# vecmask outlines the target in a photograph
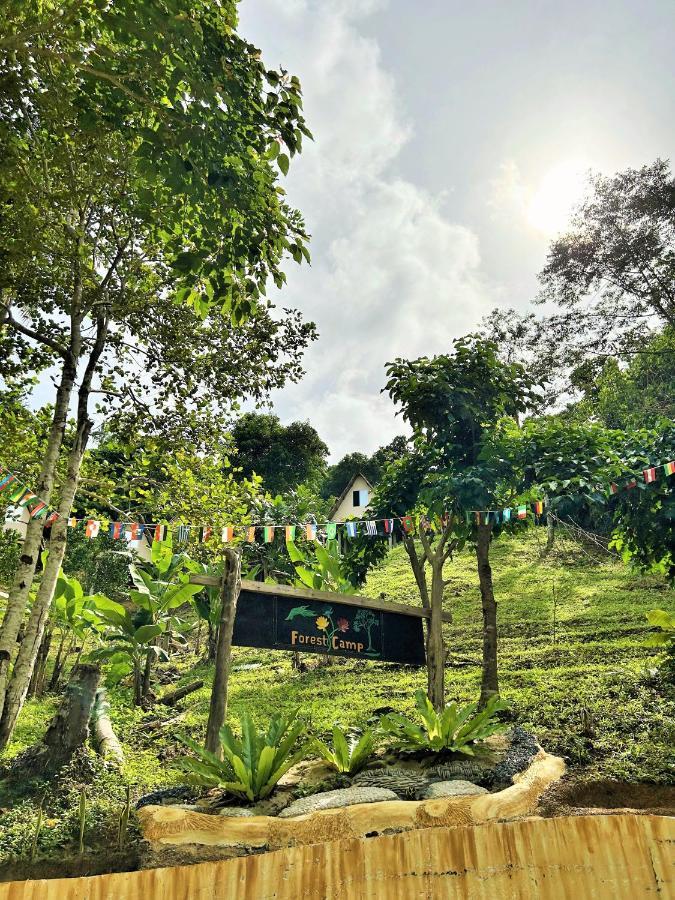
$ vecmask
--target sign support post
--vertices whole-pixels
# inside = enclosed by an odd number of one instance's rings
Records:
[[[241,553],[228,547],[225,551],[225,564],[220,601],[221,605],[217,639],[215,668],[206,733],[205,748],[212,753],[221,758],[222,752],[219,735],[220,729],[224,723],[227,710],[227,695],[231,656],[232,640],[237,603],[241,587]]]

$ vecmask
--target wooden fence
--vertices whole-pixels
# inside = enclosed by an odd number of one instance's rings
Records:
[[[675,896],[675,819],[623,814],[548,819],[445,829],[428,829],[378,838],[348,840],[294,848],[213,863],[82,878],[0,884],[0,900],[210,900],[232,898],[239,900],[423,900],[430,898],[477,900],[630,900],[653,896]]]

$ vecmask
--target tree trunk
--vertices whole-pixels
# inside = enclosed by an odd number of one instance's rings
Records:
[[[52,774],[69,761],[75,751],[87,742],[89,734],[89,723],[99,683],[100,671],[98,666],[83,664],[74,669],[58,710],[48,727],[41,743],[30,748],[18,758],[16,768],[11,774],[28,773],[32,775]]]
[[[492,527],[488,524],[478,524],[477,529],[477,541],[476,546],[479,581],[482,605],[483,625],[483,652],[480,706],[484,707],[492,696],[499,695],[497,645],[497,609],[494,594],[489,554]]]
[[[66,634],[65,630],[62,630],[61,637],[57,651],[53,669],[48,686],[48,690],[54,690],[59,680],[63,667],[63,656],[66,638]]]
[[[48,628],[45,632],[44,636],[39,648],[38,655],[28,691],[28,697],[41,697],[44,692],[44,686],[46,665],[52,638],[52,629]]]
[[[147,650],[143,671],[141,693],[142,700],[148,700],[150,697],[152,662],[156,655],[149,649]]]
[[[158,699],[158,703],[169,706],[173,706],[180,700],[203,687],[204,683],[202,680],[197,680],[167,693]]]
[[[241,586],[241,554],[229,547],[225,552],[225,570],[221,603],[221,612],[218,633],[215,669],[211,695],[209,715],[207,724],[205,748],[222,759],[222,751],[219,735],[219,731],[225,720],[227,705],[227,694],[234,622],[238,598]]]
[[[67,471],[58,507],[59,518],[52,524],[49,551],[41,581],[12,673],[12,679],[5,691],[3,712],[0,718],[0,750],[5,748],[10,740],[19,714],[25,699],[54,594],[57,580],[67,545],[67,520],[71,512],[77,487],[81,465],[93,423],[88,414],[88,404],[93,376],[104,348],[108,330],[107,310],[100,308],[97,317],[96,337],[78,391],[77,427],[68,459]],[[74,358],[79,358],[79,345]]]
[[[134,705],[138,706],[142,706],[142,688],[143,672],[140,659],[136,659],[134,662],[133,679],[133,689]]]
[[[79,427],[70,453],[68,469],[58,509],[60,517],[52,524],[48,555],[40,584],[14,666],[11,680],[7,688],[3,713],[0,719],[0,749],[4,749],[10,740],[19,714],[23,705],[51,605],[67,544],[67,520],[73,505],[81,463],[92,422],[87,419],[83,427]]]
[[[112,758],[121,767],[125,760],[123,749],[113,729],[109,716],[109,706],[104,689],[98,689],[91,715],[91,723],[93,727],[93,734],[94,744],[98,753],[104,758]]]
[[[208,625],[207,652],[207,661],[212,662],[216,660],[217,640],[217,628],[209,620]]]
[[[29,519],[18,565],[9,594],[5,613],[0,630],[0,717],[3,711],[9,679],[9,667],[16,648],[17,637],[23,620],[30,589],[33,583],[40,552],[44,527],[41,519]],[[64,362],[56,398],[53,416],[36,490],[37,495],[46,502],[50,500],[64,433],[66,427],[68,410],[76,373],[75,364]]]
[[[431,559],[432,574],[431,597],[431,617],[429,623],[427,646],[427,652],[428,696],[435,709],[440,713],[444,709],[445,703],[444,673],[445,665],[445,652],[443,634],[443,568],[442,559]]]

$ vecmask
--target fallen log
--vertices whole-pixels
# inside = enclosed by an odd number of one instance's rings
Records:
[[[124,764],[125,758],[122,746],[113,729],[109,716],[110,707],[103,689],[98,689],[91,715],[91,722],[93,729],[93,740],[96,750],[102,757],[114,760],[120,767]]]
[[[158,702],[164,705],[173,706],[180,700],[186,696],[202,688],[204,684],[204,680],[198,680],[168,693],[158,699]]]

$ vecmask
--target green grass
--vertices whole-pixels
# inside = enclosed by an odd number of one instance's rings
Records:
[[[654,651],[646,646],[646,611],[656,607],[674,609],[674,594],[661,579],[636,575],[609,555],[593,556],[561,538],[552,556],[542,559],[537,532],[499,538],[491,551],[498,610],[501,693],[512,705],[514,718],[534,731],[547,750],[565,756],[571,769],[591,776],[663,783],[675,782],[675,698],[672,687],[653,675]],[[291,668],[290,653],[235,648],[229,691],[228,719],[235,725],[237,712],[246,708],[261,725],[275,712],[299,707],[315,733],[326,735],[335,722],[344,727],[371,724],[379,707],[391,707],[412,714],[414,689],[425,687],[426,670],[378,663],[338,659],[324,667],[317,656],[304,655],[310,670],[300,674]],[[208,714],[211,668],[187,654],[168,663],[181,683],[204,677],[205,686],[182,703],[185,713],[179,723],[161,732],[147,732],[144,721],[178,715],[162,705],[146,712],[131,707],[129,691],[124,688],[111,693],[112,720],[128,756],[123,778],[134,786],[135,794],[181,780],[172,760],[184,752],[176,736],[182,732],[201,739]],[[444,604],[454,620],[444,631],[451,658],[446,674],[447,699],[474,700],[480,685],[481,615],[474,556],[467,550],[447,565]],[[362,593],[417,604],[419,599],[404,550],[398,546],[370,577]],[[56,705],[53,697],[27,703],[6,759],[37,740]]]

